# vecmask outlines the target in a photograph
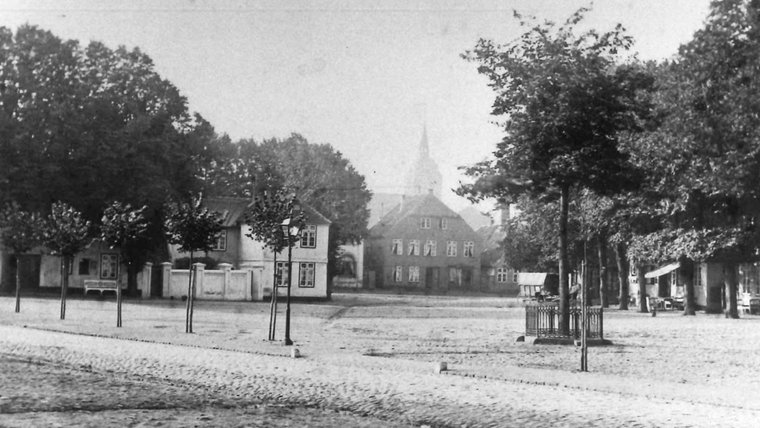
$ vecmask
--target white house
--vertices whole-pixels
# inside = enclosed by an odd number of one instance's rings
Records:
[[[287,274],[288,248],[276,255],[261,242],[245,236],[250,232],[250,228],[245,222],[245,212],[251,204],[251,200],[243,198],[222,197],[208,199],[203,203],[208,209],[223,214],[223,230],[219,236],[215,248],[205,255],[221,264],[228,264],[233,272],[237,270],[251,271],[251,292],[246,295],[254,299],[257,295],[270,296],[276,280],[280,295],[285,295],[288,281]],[[302,209],[306,218],[306,224],[292,248],[292,271],[291,296],[306,298],[327,298],[327,278],[328,244],[330,221],[311,207],[304,205]],[[170,251],[173,260],[189,256],[187,254],[178,252],[175,246],[171,246]],[[179,297],[170,294],[183,292],[179,288],[168,295],[164,285],[164,294],[168,297]],[[214,271],[205,270],[206,275],[215,275]],[[204,254],[195,254],[196,258]],[[275,278],[275,267],[278,274]],[[197,295],[202,299],[204,295]]]

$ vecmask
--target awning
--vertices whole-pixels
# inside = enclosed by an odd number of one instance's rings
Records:
[[[645,278],[655,278],[669,273],[681,267],[679,263],[672,263],[659,268],[653,271],[651,271],[645,274]]]

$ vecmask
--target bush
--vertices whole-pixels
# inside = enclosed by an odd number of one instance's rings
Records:
[[[213,270],[217,268],[218,262],[214,259],[210,257],[193,257],[193,263],[205,263],[205,270]],[[174,264],[174,269],[189,269],[190,257],[184,257],[175,259]]]

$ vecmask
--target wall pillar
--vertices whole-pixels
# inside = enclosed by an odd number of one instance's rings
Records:
[[[142,273],[142,280],[140,286],[141,294],[141,298],[147,299],[151,297],[152,279],[152,270],[153,262],[146,262],[143,268]]]
[[[205,268],[205,263],[194,263],[193,265],[195,269],[195,282],[194,293],[193,297],[195,298],[199,295],[203,295],[204,286]]]
[[[168,262],[161,263],[162,275],[162,298],[168,298],[172,295],[170,293],[171,281],[171,275],[172,263]]]
[[[231,281],[231,274],[232,264],[226,263],[219,263],[218,268],[224,272],[224,277],[222,289],[222,300],[226,300],[227,296],[227,292],[229,285]]]

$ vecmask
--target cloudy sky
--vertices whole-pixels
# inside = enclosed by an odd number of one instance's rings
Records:
[[[228,133],[233,139],[283,137],[297,131],[312,142],[330,143],[348,158],[376,192],[397,192],[419,144],[423,126],[426,122],[431,152],[443,173],[445,189],[455,187],[462,178],[457,168],[487,158],[502,135],[489,114],[493,95],[474,65],[459,57],[481,37],[507,43],[521,33],[512,10],[559,22],[590,1],[565,0],[391,1],[149,1],[0,0],[0,26],[14,28],[25,23],[37,25],[65,39],[99,40],[114,48],[120,45],[138,47],[152,57],[160,74],[174,83],[188,99],[191,110],[198,112],[212,123],[219,133]],[[699,28],[707,14],[709,0],[596,0],[586,23],[603,31],[621,22],[635,39],[640,59],[667,59]],[[446,191],[443,200],[456,210],[466,207],[466,201]]]

